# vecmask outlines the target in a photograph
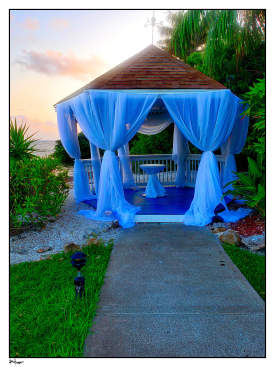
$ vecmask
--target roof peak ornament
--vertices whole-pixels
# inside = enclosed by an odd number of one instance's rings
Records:
[[[154,27],[157,25],[162,25],[162,22],[158,22],[158,23],[156,22],[155,11],[154,9],[153,12],[151,19],[147,18],[147,21],[144,26],[146,27],[151,26],[152,28],[152,45],[154,45]]]

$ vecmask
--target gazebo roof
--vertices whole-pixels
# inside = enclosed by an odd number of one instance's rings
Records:
[[[175,57],[153,45],[150,45],[138,53],[102,75],[93,80],[86,85],[60,101],[57,104],[69,99],[88,89],[110,89],[114,90],[133,89],[226,89],[225,86],[188,65]]]

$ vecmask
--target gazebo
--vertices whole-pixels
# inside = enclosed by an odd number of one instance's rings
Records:
[[[157,174],[163,185],[168,184],[181,188],[194,187],[193,200],[182,218],[184,224],[202,226],[211,222],[218,205],[222,204],[224,209],[219,215],[226,221],[235,221],[248,214],[249,210],[241,208],[236,211],[229,211],[223,196],[223,186],[234,179],[236,168],[234,154],[240,153],[245,143],[248,129],[248,118],[241,115],[244,109],[240,99],[224,86],[152,44],[139,53],[94,80],[56,104],[58,127],[62,144],[69,155],[75,159],[74,172],[74,192],[76,201],[96,201],[96,209],[83,210],[78,213],[91,219],[107,221],[117,219],[123,228],[134,226],[139,208],[126,200],[124,190],[129,190],[141,183],[147,183],[148,176],[140,173],[141,163],[164,163],[164,172]],[[129,157],[128,143],[137,132],[153,135],[162,131],[173,122],[174,125],[173,153],[169,158],[162,156],[153,156]],[[77,122],[89,141],[91,150],[91,160],[82,160],[77,135]],[[149,191],[157,194],[161,186],[155,175],[148,179]],[[190,155],[188,141],[204,153],[198,155]],[[220,148],[222,154],[216,157],[214,151]],[[105,151],[102,160],[99,154],[99,148]],[[155,200],[147,198],[143,200]]]

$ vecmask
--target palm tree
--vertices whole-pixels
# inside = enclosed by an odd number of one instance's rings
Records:
[[[220,61],[216,56],[222,50],[232,47],[235,51],[236,68],[238,68],[239,60],[244,57],[254,49],[256,50],[259,45],[265,41],[265,10],[259,9],[254,10],[193,10],[183,11],[176,13],[171,13],[167,16],[171,26],[160,29],[162,35],[166,35],[167,38],[161,43],[174,55],[186,61],[187,57],[199,47],[204,49],[204,64],[206,72],[211,76],[216,66]]]

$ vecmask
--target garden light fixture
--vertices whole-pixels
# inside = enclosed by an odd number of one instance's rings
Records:
[[[82,252],[75,252],[71,257],[71,263],[73,267],[77,268],[78,272],[78,274],[76,278],[74,280],[75,290],[76,294],[76,298],[81,298],[85,293],[85,287],[84,289],[85,283],[85,278],[82,276],[80,271],[83,266],[85,266],[86,262],[86,254],[85,254]]]

